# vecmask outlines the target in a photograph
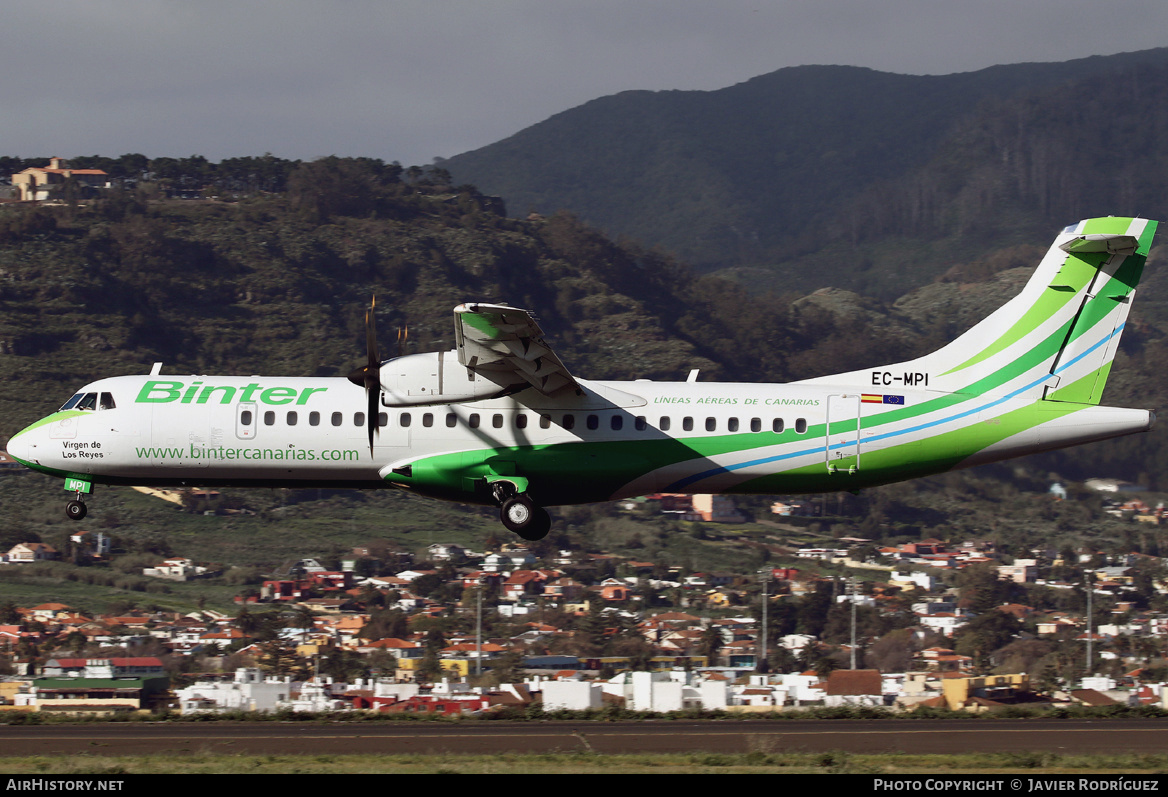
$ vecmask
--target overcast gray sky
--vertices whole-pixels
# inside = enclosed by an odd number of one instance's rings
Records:
[[[478,148],[596,97],[631,89],[718,89],[789,65],[846,64],[904,73],[946,74],[1023,61],[1053,61],[1168,46],[1168,1],[1151,0],[660,0],[8,0],[0,11],[0,155],[22,156],[143,153],[150,157],[201,154],[213,159],[270,152],[285,159],[364,155],[414,165]]]

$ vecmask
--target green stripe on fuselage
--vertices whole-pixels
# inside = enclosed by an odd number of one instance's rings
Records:
[[[950,470],[965,460],[988,447],[1043,423],[1060,418],[1085,408],[1082,404],[1044,402],[1035,403],[991,418],[975,421],[959,429],[880,449],[861,450],[859,468],[853,475],[842,472],[827,475],[822,463],[752,479],[725,491],[733,493],[797,493],[851,490],[906,480]]]

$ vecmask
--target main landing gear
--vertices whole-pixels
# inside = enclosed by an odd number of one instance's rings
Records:
[[[550,532],[551,517],[544,508],[537,505],[524,493],[516,493],[514,486],[508,482],[497,482],[494,486],[495,497],[500,506],[500,519],[505,527],[525,540],[534,541],[542,539]]]

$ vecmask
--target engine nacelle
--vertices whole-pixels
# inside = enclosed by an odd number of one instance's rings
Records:
[[[386,361],[380,366],[380,379],[382,387],[382,403],[386,406],[409,406],[468,402],[493,398],[513,392],[514,388],[528,384],[516,375],[514,384],[493,381],[460,364],[456,350],[443,352],[432,352],[407,355]]]

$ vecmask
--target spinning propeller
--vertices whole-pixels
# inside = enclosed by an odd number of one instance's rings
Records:
[[[354,370],[348,375],[348,379],[355,384],[364,388],[367,396],[367,423],[370,451],[372,457],[375,434],[379,434],[379,397],[381,388],[380,373],[381,359],[377,347],[375,327],[375,296],[366,315],[366,331],[367,361],[365,365]]]

